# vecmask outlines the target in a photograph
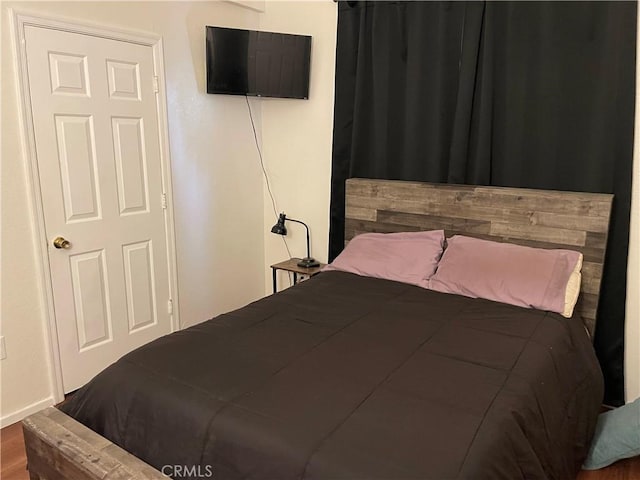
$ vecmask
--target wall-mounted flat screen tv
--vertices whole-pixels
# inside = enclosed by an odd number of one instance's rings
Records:
[[[207,93],[243,95],[286,98],[307,99],[309,94],[311,36],[267,32],[206,26],[206,59]]]

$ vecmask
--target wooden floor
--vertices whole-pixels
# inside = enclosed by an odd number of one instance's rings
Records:
[[[0,479],[5,480],[28,480],[29,478],[26,468],[26,457],[21,425],[19,422],[15,424],[5,428],[0,431]]]
[[[21,424],[18,423],[5,428],[0,431],[0,480],[30,480],[26,468],[26,459]],[[633,459],[624,460],[604,469],[593,471],[582,471],[578,476],[577,480],[640,480],[640,456]]]

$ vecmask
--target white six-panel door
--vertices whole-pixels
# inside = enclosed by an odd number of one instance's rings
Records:
[[[134,43],[26,25],[25,32],[28,76],[40,187],[49,252],[49,264],[65,394],[79,387],[101,370],[131,350],[171,331],[171,304],[165,218],[166,203],[163,188],[160,140],[156,96],[157,86],[151,47]],[[68,241],[67,248],[56,248],[52,241],[60,236]]]

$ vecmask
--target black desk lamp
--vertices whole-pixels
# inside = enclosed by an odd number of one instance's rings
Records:
[[[272,227],[271,232],[276,234],[283,235],[287,235],[287,230],[285,224],[285,220],[298,223],[303,225],[306,229],[307,252],[307,256],[299,261],[297,265],[301,267],[306,268],[316,267],[320,265],[318,261],[310,257],[310,245],[309,228],[304,222],[290,218],[286,218],[285,213],[280,213],[277,224]]]

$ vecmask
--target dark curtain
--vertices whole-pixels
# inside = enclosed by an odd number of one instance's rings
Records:
[[[595,342],[606,383],[605,402],[616,406],[624,402],[623,370],[626,275],[630,208],[635,86],[636,2],[339,2],[331,205],[330,260],[342,250],[344,233],[344,187],[346,178],[361,177],[615,193],[615,197]]]

